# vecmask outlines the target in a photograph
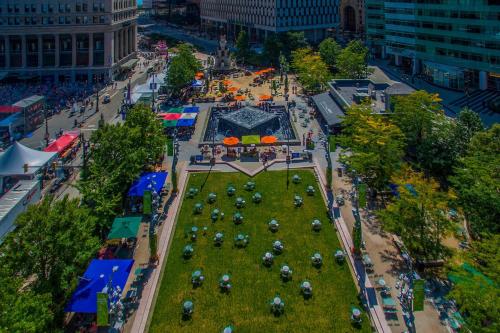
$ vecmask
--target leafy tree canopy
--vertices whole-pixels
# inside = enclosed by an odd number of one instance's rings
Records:
[[[373,189],[382,190],[387,184],[393,174],[400,168],[402,156],[404,155],[404,138],[399,128],[384,118],[380,115],[374,114],[371,108],[368,104],[352,105],[348,110],[345,117],[342,122],[343,130],[343,134],[340,139],[344,146],[348,148],[348,153],[343,155],[342,160],[347,165],[350,170],[355,170],[357,174],[361,176],[366,184]]]
[[[341,46],[333,39],[331,38],[325,38],[319,45],[319,52],[322,59],[327,65],[332,70],[335,66],[336,61],[342,50]]]
[[[336,59],[336,63],[335,64],[338,71],[338,75],[340,78],[351,79],[363,79],[367,77],[369,73],[368,66],[368,49],[363,45],[361,41],[357,40],[353,40],[340,52]]]
[[[468,152],[464,157],[460,159],[460,165],[455,168],[455,175],[451,177],[451,181],[458,194],[458,201],[463,209],[470,226],[473,234],[477,236],[483,233],[500,233],[500,147],[500,125],[496,123],[493,127],[486,131],[477,133],[472,139],[468,147]]]
[[[435,180],[425,178],[422,173],[415,172],[409,168],[404,168],[401,173],[393,177],[392,182],[398,187],[398,196],[378,214],[384,228],[399,235],[412,255],[417,258],[434,259],[442,258],[447,253],[447,249],[442,245],[442,240],[454,230],[455,222],[448,217],[449,204],[455,197],[452,192],[440,191],[439,185]]]

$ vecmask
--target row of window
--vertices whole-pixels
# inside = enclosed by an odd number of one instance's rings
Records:
[[[88,12],[89,7],[87,3],[81,1],[77,1],[74,5],[67,3],[60,3],[56,6],[57,5],[50,3],[34,4],[25,4],[23,7],[19,4],[8,4],[4,7],[0,6],[0,14],[3,12],[11,14],[22,13],[53,13],[57,12],[61,13],[82,12]],[[105,5],[103,1],[94,1],[92,7],[93,12],[105,12]],[[24,11],[20,10],[24,7]]]
[[[96,15],[94,16],[61,16],[55,17],[51,16],[45,17],[7,17],[9,18],[0,17],[0,25],[9,25],[13,26],[18,25],[52,25],[56,24],[60,25],[83,24],[106,24],[107,22],[106,15]]]

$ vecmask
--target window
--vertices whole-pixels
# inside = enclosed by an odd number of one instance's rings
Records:
[[[59,19],[59,24],[64,24],[65,20],[63,16],[60,16]]]

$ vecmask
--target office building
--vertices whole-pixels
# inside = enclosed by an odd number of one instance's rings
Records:
[[[364,33],[365,11],[365,7],[364,0],[340,0],[340,29],[341,33],[350,35],[359,36]]]
[[[308,39],[312,41],[320,41],[326,36],[328,30],[338,28],[339,18],[339,0],[277,0],[273,1],[265,0],[201,0],[201,24],[204,31],[214,36],[224,33],[231,39],[235,39],[241,29],[247,29],[251,40],[263,40],[270,34],[291,31],[303,31]]]
[[[425,79],[434,84],[456,90],[481,89],[500,89],[500,41],[498,37],[500,33],[500,0],[365,0],[366,6],[367,42],[373,54],[383,58],[389,58],[394,64],[408,70],[408,74],[422,74]]]
[[[45,81],[100,81],[109,79],[118,74],[123,67],[129,67],[136,55],[136,39],[137,31],[136,16],[137,7],[136,0],[1,0],[0,5],[0,77],[24,79],[41,79]]]

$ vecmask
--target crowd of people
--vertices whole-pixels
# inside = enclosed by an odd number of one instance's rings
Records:
[[[47,105],[57,111],[58,110],[70,107],[73,103],[82,101],[91,95],[94,91],[94,85],[86,82],[65,82],[56,84],[52,83],[40,83],[36,84],[22,83],[16,83],[0,84],[0,105],[11,105],[25,98],[35,95],[41,95],[46,97]]]

